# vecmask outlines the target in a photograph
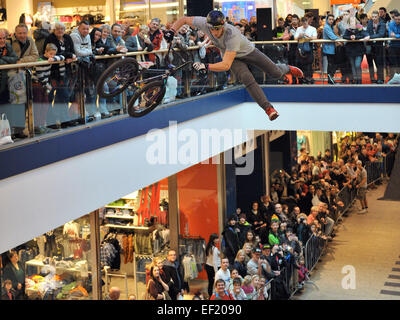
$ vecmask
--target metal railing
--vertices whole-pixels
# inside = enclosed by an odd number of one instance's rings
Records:
[[[383,158],[383,162],[367,162],[365,168],[367,172],[367,183],[369,186],[381,180],[386,177],[390,176],[391,170],[393,167],[396,151],[390,152]],[[328,241],[316,236],[311,236],[306,243],[304,248],[305,264],[306,268],[311,272],[315,267],[326,249]],[[335,226],[340,222],[342,218],[351,207],[356,199],[357,193],[357,189],[351,183],[350,185],[343,187],[337,195],[337,200],[343,202],[343,208],[337,208],[335,213]]]
[[[116,98],[105,100],[100,99],[95,91],[95,83],[87,77],[87,69],[83,68],[79,62],[75,61],[70,64],[72,72],[67,83],[59,84],[55,87],[51,98],[46,96],[46,90],[31,80],[34,68],[40,66],[64,63],[60,62],[37,61],[39,62],[0,65],[0,72],[8,72],[12,70],[23,73],[25,77],[25,92],[20,94],[24,94],[26,98],[24,103],[16,104],[6,103],[0,104],[0,114],[5,113],[14,131],[14,136],[21,140],[53,132],[42,132],[36,129],[42,125],[48,128],[55,125],[60,129],[57,122],[66,123],[66,126],[84,125],[93,120],[95,113],[100,111],[102,104],[113,115],[126,114],[127,96],[126,91]],[[185,97],[189,97],[193,94],[201,94],[217,90],[223,90],[228,85],[236,85],[235,76],[225,73],[210,73],[206,89],[201,92],[192,92],[196,79],[196,74],[192,72],[189,76],[181,77],[179,89]],[[144,51],[113,55],[95,56],[97,62],[107,62],[111,59],[120,59],[151,54],[161,55],[167,53],[167,49],[148,52]],[[255,41],[254,45],[288,45],[299,42],[295,40],[285,41]],[[347,40],[341,39],[336,41],[326,40],[313,40],[309,42],[318,44],[333,42],[355,42],[361,40]],[[47,117],[48,111],[63,113],[63,119],[56,119],[58,116]],[[263,72],[262,79],[257,79],[259,83],[264,84],[268,83],[268,76]],[[373,41],[391,41],[396,39],[389,38],[373,39]],[[188,51],[198,50],[199,46],[189,47]],[[10,144],[2,148],[12,147],[14,145]],[[285,82],[273,82],[278,84]],[[20,134],[16,134],[19,129]],[[158,72],[156,70],[150,72]]]

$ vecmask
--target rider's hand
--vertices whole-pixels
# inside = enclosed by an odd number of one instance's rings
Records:
[[[206,70],[206,67],[204,63],[199,62],[195,62],[193,65],[193,68],[198,71],[202,70]]]
[[[166,30],[164,33],[164,39],[169,43],[173,41],[174,39],[175,33],[171,28],[170,30]]]

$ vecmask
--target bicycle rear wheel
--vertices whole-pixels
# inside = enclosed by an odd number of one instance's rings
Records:
[[[139,66],[135,58],[126,58],[124,59],[120,59],[109,66],[101,75],[97,82],[96,89],[100,97],[104,98],[108,98],[113,97],[123,92],[129,85],[135,81],[138,75]]]
[[[138,88],[133,96],[130,100],[128,106],[128,112],[130,116],[135,117],[139,117],[143,116],[147,114],[156,108],[161,102],[166,92],[166,88],[162,81],[155,81],[147,84],[140,88]]]

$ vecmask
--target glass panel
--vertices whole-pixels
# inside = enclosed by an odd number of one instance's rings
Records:
[[[92,300],[92,281],[91,276],[92,264],[97,262],[91,260],[89,238],[90,240],[91,229],[89,221],[89,214],[74,221],[70,221],[65,225],[41,235],[30,241],[2,254],[3,272],[3,280],[11,280],[13,293],[16,299],[43,300]]]
[[[105,206],[101,218],[100,236],[101,242],[101,266],[103,270],[103,280],[105,284],[103,288],[103,298],[109,299],[110,288],[117,286],[120,290],[120,300],[128,299],[133,295],[140,300],[144,299],[149,267],[155,257],[165,258],[169,243],[168,216],[168,178],[157,183],[123,197]],[[108,250],[116,250],[118,254],[109,259],[105,254]]]
[[[204,257],[200,256],[205,253],[201,247],[204,242],[208,240],[210,235],[213,233],[219,234],[218,200],[217,177],[217,164],[211,164],[211,158],[209,164],[199,164],[191,167],[177,174],[179,219],[179,254],[182,258],[187,253],[195,255],[197,265],[198,275],[197,279],[207,280],[207,275],[201,264],[199,265],[198,261],[203,261]]]
[[[179,1],[177,0],[152,0],[150,1],[151,13],[151,18],[158,18],[160,19],[162,24],[172,23],[173,21],[177,20],[177,19],[179,15]]]
[[[80,93],[79,89],[82,85],[79,80],[79,72],[77,64],[71,65],[52,65],[50,77],[47,81],[39,81],[37,74],[38,67],[33,71],[34,75],[32,83],[33,95],[33,108],[35,135],[39,134],[48,133],[58,129],[79,124],[80,115],[79,98]],[[64,75],[59,75],[58,69],[65,69]],[[89,94],[86,99],[89,100],[91,96]]]
[[[149,0],[120,0],[120,4],[119,17],[117,15],[117,20],[128,19],[132,21],[131,25],[142,24],[147,25],[147,21],[150,17],[149,10]]]

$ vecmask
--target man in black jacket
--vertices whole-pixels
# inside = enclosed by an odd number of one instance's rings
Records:
[[[367,51],[367,58],[369,69],[370,78],[372,83],[384,84],[384,74],[383,70],[384,66],[384,41],[374,41],[368,43],[371,44],[371,49],[369,54]],[[386,25],[380,20],[378,11],[372,11],[372,20],[369,21],[367,27],[367,31],[371,38],[369,39],[384,38],[386,34]],[[375,74],[373,62],[375,62],[377,69],[377,81],[375,78]]]
[[[270,196],[266,195],[265,195],[261,197],[261,204],[260,209],[259,209],[261,214],[264,219],[264,223],[266,223],[268,228],[270,227],[272,215],[274,214],[274,207],[271,201]]]
[[[229,261],[229,265],[233,265],[235,258],[237,253],[240,248],[240,243],[238,234],[236,226],[236,220],[234,216],[232,215],[229,219],[228,224],[222,233],[225,244],[225,252],[224,252]]]
[[[178,263],[177,259],[177,255],[175,250],[169,250],[167,257],[163,264],[163,269],[165,273],[167,282],[169,289],[169,294],[172,300],[177,300],[180,294],[184,293],[183,289],[183,285],[184,277],[180,267],[179,261]]]

